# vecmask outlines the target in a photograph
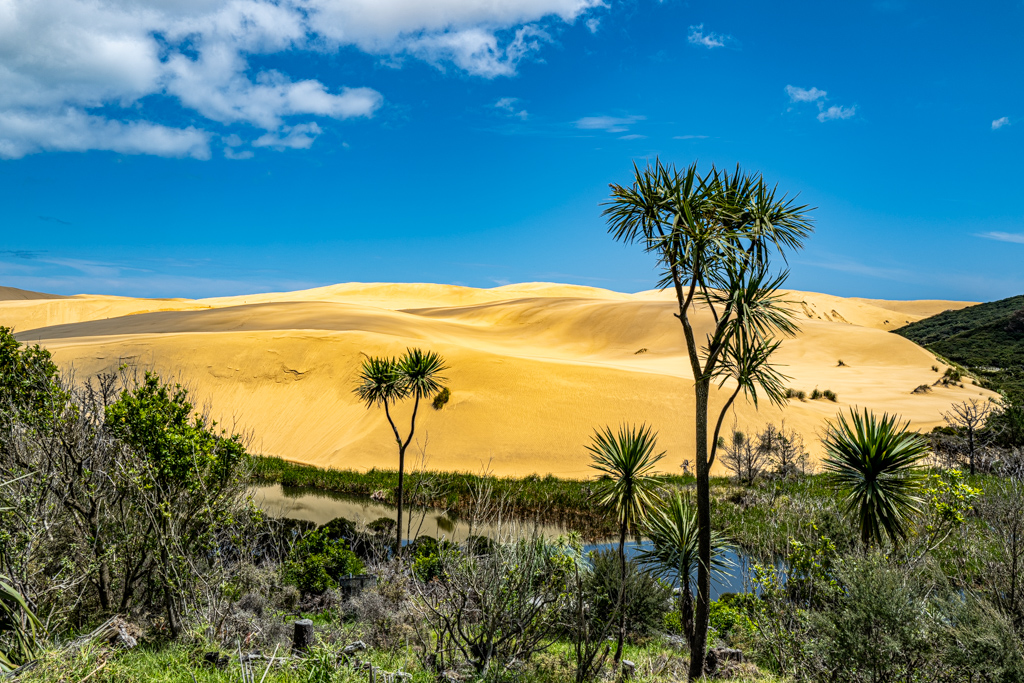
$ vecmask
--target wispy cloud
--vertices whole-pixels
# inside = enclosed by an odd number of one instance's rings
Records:
[[[62,225],[71,225],[71,223],[56,217],[50,216],[45,216],[41,215],[37,217],[42,221],[56,223]]]
[[[588,29],[592,34],[596,34],[599,28],[600,24],[600,18],[592,17],[585,22],[585,24]]]
[[[991,129],[994,131],[1006,126],[1010,125],[1010,119],[1006,116],[1002,117],[992,121],[991,125]]]
[[[785,90],[792,103],[805,102],[813,102],[822,99],[827,98],[827,91],[818,89],[817,87],[813,87],[806,89],[790,85],[786,85]]]
[[[856,112],[856,106],[849,107],[845,107],[833,105],[826,109],[822,108],[817,117],[818,121],[823,122],[834,120],[842,120],[850,118],[854,116]]]
[[[673,139],[680,140],[706,139],[710,136],[704,135],[680,135],[678,136],[674,136]]]
[[[493,107],[503,111],[510,116],[516,117],[522,120],[526,120],[529,115],[527,110],[520,108],[518,104],[520,100],[514,97],[502,97],[494,103]]]
[[[0,254],[5,254],[13,257],[17,259],[28,260],[36,260],[40,255],[45,253],[44,251],[24,250],[0,250]]]
[[[636,122],[645,120],[645,116],[633,115],[624,117],[598,116],[583,117],[575,122],[575,127],[582,130],[603,130],[610,133],[623,133],[628,131],[628,127]]]
[[[1017,244],[1024,244],[1024,233],[1011,233],[996,231],[992,231],[978,234],[976,236],[986,239]]]
[[[624,135],[619,137],[618,139],[623,140],[633,140],[646,139],[647,137],[646,135],[634,134]]]
[[[827,91],[816,87],[804,88],[791,85],[786,85],[785,90],[791,104],[816,103],[819,112],[816,118],[820,122],[849,119],[856,115],[856,105],[847,107],[839,105],[826,106],[825,102],[829,100]],[[794,111],[792,107],[786,111]]]
[[[689,26],[689,32],[686,40],[692,45],[712,49],[724,47],[729,43],[735,42],[732,36],[720,34],[713,32],[704,33],[704,23],[701,24]]]
[[[283,135],[276,133],[268,133],[258,138],[252,143],[254,147],[269,147],[276,150],[291,149],[308,149],[316,138],[322,131],[316,123],[294,125],[290,127],[286,126],[282,128]],[[232,158],[245,158],[242,152],[240,155]]]

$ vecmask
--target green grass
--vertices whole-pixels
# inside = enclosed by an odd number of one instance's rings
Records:
[[[71,656],[51,652],[43,656],[36,668],[18,679],[23,683],[39,683],[54,681],[80,681],[88,677],[89,681],[104,683],[234,683],[241,680],[241,670],[236,653],[225,670],[219,670],[202,662],[202,652],[219,649],[210,643],[167,643],[158,645],[143,645],[127,652],[96,648],[86,648]],[[640,645],[626,644],[624,658],[636,663],[635,683],[654,683],[658,681],[685,681],[688,658],[659,637]],[[534,657],[531,662],[505,679],[531,683],[561,683],[573,680],[572,645],[566,642],[557,642],[548,650]],[[327,677],[321,678],[311,674],[309,665],[296,660],[288,664],[272,667],[266,678],[266,683],[308,683],[312,681],[327,683],[366,683],[368,673],[344,665],[332,668]],[[426,683],[437,679],[421,667],[412,653],[379,651],[371,648],[360,657],[387,671],[403,670],[411,674],[413,683]],[[760,671],[754,665],[744,665],[732,681],[756,683],[774,683],[780,679]],[[313,658],[333,659],[330,654],[336,645],[313,650]],[[255,662],[256,680],[263,676],[263,666]],[[355,640],[359,633],[351,632],[351,640]]]

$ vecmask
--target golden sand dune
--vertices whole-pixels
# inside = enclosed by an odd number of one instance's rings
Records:
[[[60,299],[67,298],[62,296],[30,291],[11,287],[6,287],[0,286],[0,301],[32,300],[49,299]]]
[[[364,355],[398,354],[411,345],[436,350],[448,360],[452,400],[441,410],[421,410],[417,440],[430,468],[477,471],[485,467],[498,474],[551,473],[564,476],[588,476],[586,444],[595,426],[646,421],[660,432],[659,444],[667,453],[663,469],[678,472],[681,461],[692,458],[692,379],[671,292],[644,292],[633,295],[579,286],[533,283],[486,289],[424,284],[344,284],[304,291],[197,300],[148,300],[90,296],[0,302],[0,325],[15,326],[22,341],[39,342],[51,350],[59,363],[87,375],[129,360],[186,381],[222,420],[252,434],[254,450],[312,464],[345,468],[396,467],[395,448],[382,411],[365,409],[351,392]],[[966,302],[878,302],[791,291],[786,296],[803,331],[783,344],[778,357],[790,386],[802,390],[832,389],[840,402],[792,400],[784,409],[740,403],[726,420],[749,432],[770,420],[782,420],[802,433],[814,454],[823,421],[851,404],[900,413],[920,428],[931,428],[954,401],[990,394],[969,384],[912,395],[913,388],[936,381],[933,355],[887,330]],[[697,317],[698,332],[709,329],[710,314]],[[723,402],[727,388],[713,395],[713,406]]]

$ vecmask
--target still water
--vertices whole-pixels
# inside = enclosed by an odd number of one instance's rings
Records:
[[[364,525],[381,518],[395,519],[395,507],[381,503],[313,489],[270,485],[257,487],[254,492],[254,502],[267,513],[273,516],[310,521],[320,525],[339,517]],[[502,524],[472,524],[449,517],[444,510],[431,508],[406,510],[410,518],[405,538],[415,538],[422,535],[444,538],[457,543],[464,541],[469,535],[481,535],[493,538],[512,534],[524,536],[535,532],[547,538],[555,538],[570,531],[561,525],[533,525],[511,520]],[[750,589],[745,579],[748,574],[749,560],[743,553],[732,551],[726,555],[732,563],[731,576],[721,578],[712,584],[712,600],[727,592],[743,592]],[[585,546],[586,551],[617,548],[617,539],[609,538]],[[626,544],[626,556],[632,557],[642,550],[650,547],[649,540],[640,542],[630,541]]]

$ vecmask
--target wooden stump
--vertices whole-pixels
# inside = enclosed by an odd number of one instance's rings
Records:
[[[295,621],[294,625],[293,646],[292,648],[294,652],[307,652],[313,643],[314,635],[313,622],[307,618]]]

